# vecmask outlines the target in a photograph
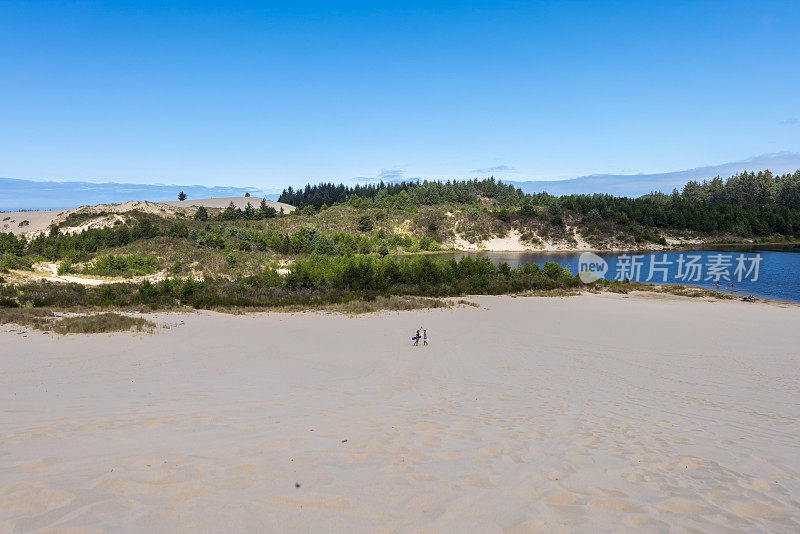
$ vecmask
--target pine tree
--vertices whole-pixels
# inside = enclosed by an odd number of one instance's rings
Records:
[[[204,206],[200,206],[197,210],[194,216],[194,219],[200,221],[207,221],[208,219],[208,213],[205,207]]]

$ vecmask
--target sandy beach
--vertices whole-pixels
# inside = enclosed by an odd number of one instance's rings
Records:
[[[800,528],[800,307],[680,298],[602,294],[563,298],[473,297],[480,307],[366,315],[355,317],[314,313],[227,315],[209,312],[152,315],[162,327],[154,334],[58,335],[0,326],[0,532],[608,532],[612,531],[797,532]],[[427,328],[432,345],[412,348],[410,337],[419,325]]]

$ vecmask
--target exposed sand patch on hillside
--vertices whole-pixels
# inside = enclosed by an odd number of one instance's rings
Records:
[[[511,230],[505,237],[496,237],[476,243],[471,243],[456,233],[455,237],[452,241],[453,248],[464,251],[518,251],[533,250],[521,241],[521,237],[519,232],[515,230]]]
[[[58,216],[68,210],[49,210],[45,211],[29,211],[7,212],[0,212],[0,232],[7,233],[11,232],[16,235],[38,232],[49,227]]]
[[[5,275],[9,282],[18,283],[23,283],[42,280],[58,283],[75,283],[92,286],[123,282],[138,283],[146,280],[152,282],[157,282],[167,278],[168,274],[164,271],[147,275],[128,277],[130,278],[77,274],[58,274],[58,264],[46,262],[42,262],[33,264],[33,270],[29,271],[25,270],[11,270],[10,273]],[[202,275],[195,275],[194,278],[202,279]]]
[[[513,228],[503,237],[496,236],[478,243],[471,243],[456,233],[449,245],[458,250],[465,251],[508,252],[543,251],[595,250],[592,246],[582,238],[575,228],[568,227],[575,237],[577,244],[564,241],[546,240],[536,233],[534,235],[539,244],[533,244],[522,240],[521,232]]]

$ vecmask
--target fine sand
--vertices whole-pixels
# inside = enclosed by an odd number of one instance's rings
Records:
[[[605,294],[566,298],[476,297],[481,306],[354,317],[319,314],[258,314],[239,316],[210,313],[153,315],[163,327],[155,335],[131,334],[61,336],[0,326],[0,532],[78,531],[135,532],[608,532],[612,531],[793,532],[800,530],[800,333],[800,307]],[[411,347],[412,332],[422,325],[428,329],[431,346]]]

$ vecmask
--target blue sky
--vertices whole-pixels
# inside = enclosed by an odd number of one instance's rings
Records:
[[[254,186],[269,189],[324,180],[345,181],[395,177],[460,178],[490,174],[512,180],[556,179],[598,173],[654,173],[717,164],[780,151],[800,152],[800,46],[796,38],[800,2],[365,2],[361,3],[173,2],[0,2],[0,175],[12,178]]]

